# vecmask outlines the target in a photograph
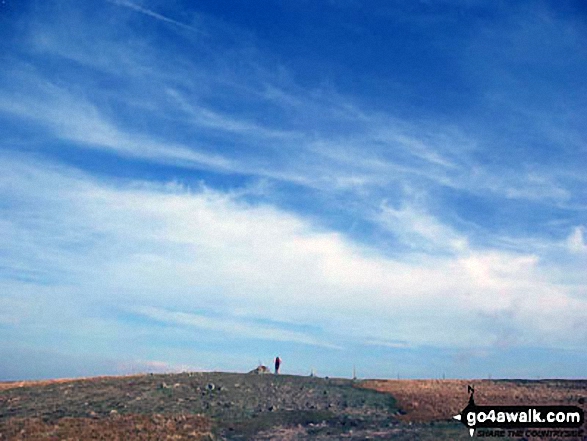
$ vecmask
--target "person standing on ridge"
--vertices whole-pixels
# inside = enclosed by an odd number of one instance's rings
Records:
[[[275,374],[279,374],[279,369],[281,364],[281,360],[279,356],[278,355],[275,359]]]

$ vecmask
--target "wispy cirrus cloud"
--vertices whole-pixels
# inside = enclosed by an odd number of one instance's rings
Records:
[[[233,337],[261,340],[267,340],[298,343],[305,345],[324,347],[334,349],[342,349],[341,347],[321,341],[307,334],[272,327],[251,321],[245,321],[241,319],[222,317],[212,317],[199,314],[169,311],[160,308],[144,307],[136,310],[135,312],[148,318],[172,325],[193,327],[206,330],[207,331],[218,332],[229,337]]]
[[[35,120],[54,130],[58,136],[96,146],[112,149],[115,143],[117,153],[188,167],[199,162],[216,169],[278,179],[328,190],[332,184],[340,183],[341,188],[355,188],[359,191],[398,191],[397,184],[399,180],[424,189],[439,185],[476,194],[492,193],[498,198],[541,201],[557,204],[568,204],[571,193],[558,175],[544,169],[530,168],[526,172],[484,166],[474,157],[483,152],[478,139],[452,126],[406,121],[389,114],[373,113],[360,109],[351,100],[326,90],[309,92],[282,80],[263,65],[271,62],[246,55],[245,60],[256,74],[237,79],[225,69],[211,70],[188,58],[180,60],[173,72],[156,67],[157,49],[144,47],[140,42],[123,53],[116,42],[99,41],[94,58],[70,44],[63,44],[64,36],[54,35],[50,38],[33,39],[35,46],[91,67],[98,67],[119,79],[128,78],[156,92],[147,96],[137,91],[123,93],[119,100],[139,106],[136,111],[159,109],[177,132],[185,131],[194,135],[188,144],[169,139],[169,133],[154,133],[150,130],[129,130],[112,123],[101,111],[103,107],[74,91],[58,87],[38,73],[29,75],[32,84],[43,84],[52,98],[43,100],[44,90],[38,99],[18,97],[18,93],[4,96],[4,111]],[[211,105],[210,89],[223,98],[230,95],[238,102],[253,95],[257,109],[245,116],[239,109],[230,114]],[[222,156],[202,136],[202,130],[214,139],[220,137],[222,145],[242,146]],[[259,121],[260,112],[272,112],[283,117],[270,123]],[[103,64],[99,61],[102,53],[115,53],[121,62]],[[13,72],[26,79],[27,72]],[[294,151],[296,161],[287,160]]]
[[[202,32],[201,30],[195,27],[171,18],[147,8],[143,7],[136,3],[125,0],[107,0],[108,2],[118,6],[128,8],[132,10],[153,18],[157,20],[177,26],[183,29],[186,29],[191,31]]]
[[[34,78],[20,72],[20,79],[27,77],[31,86],[38,90],[34,98],[17,93],[0,96],[0,110],[27,120],[35,121],[51,132],[59,139],[76,142],[80,148],[103,149],[122,155],[151,160],[157,162],[181,164],[185,166],[202,166],[222,170],[231,170],[230,161],[218,155],[207,154],[181,145],[175,145],[157,140],[145,134],[128,132],[121,129],[102,114],[96,106],[46,81],[41,81],[34,86]]]
[[[585,226],[579,226],[574,228],[573,232],[571,233],[567,239],[567,244],[571,252],[576,253],[587,253],[587,246],[584,235],[585,233]]]

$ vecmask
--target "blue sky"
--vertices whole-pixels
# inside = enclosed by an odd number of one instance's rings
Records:
[[[447,0],[429,1],[157,1],[3,1],[0,10],[0,380],[194,369],[245,371],[280,354],[286,373],[350,376],[354,366],[361,377],[585,377],[587,333],[587,45],[587,9],[583,2]]]

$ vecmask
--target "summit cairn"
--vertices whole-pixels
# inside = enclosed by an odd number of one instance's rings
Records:
[[[261,365],[250,371],[249,370],[249,374],[269,374],[271,373],[270,369],[266,366],[261,364]]]

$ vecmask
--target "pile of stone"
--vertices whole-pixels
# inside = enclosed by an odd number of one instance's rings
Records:
[[[266,366],[262,365],[259,365],[259,366],[252,370],[247,373],[252,374],[267,374],[271,373],[270,369]]]

